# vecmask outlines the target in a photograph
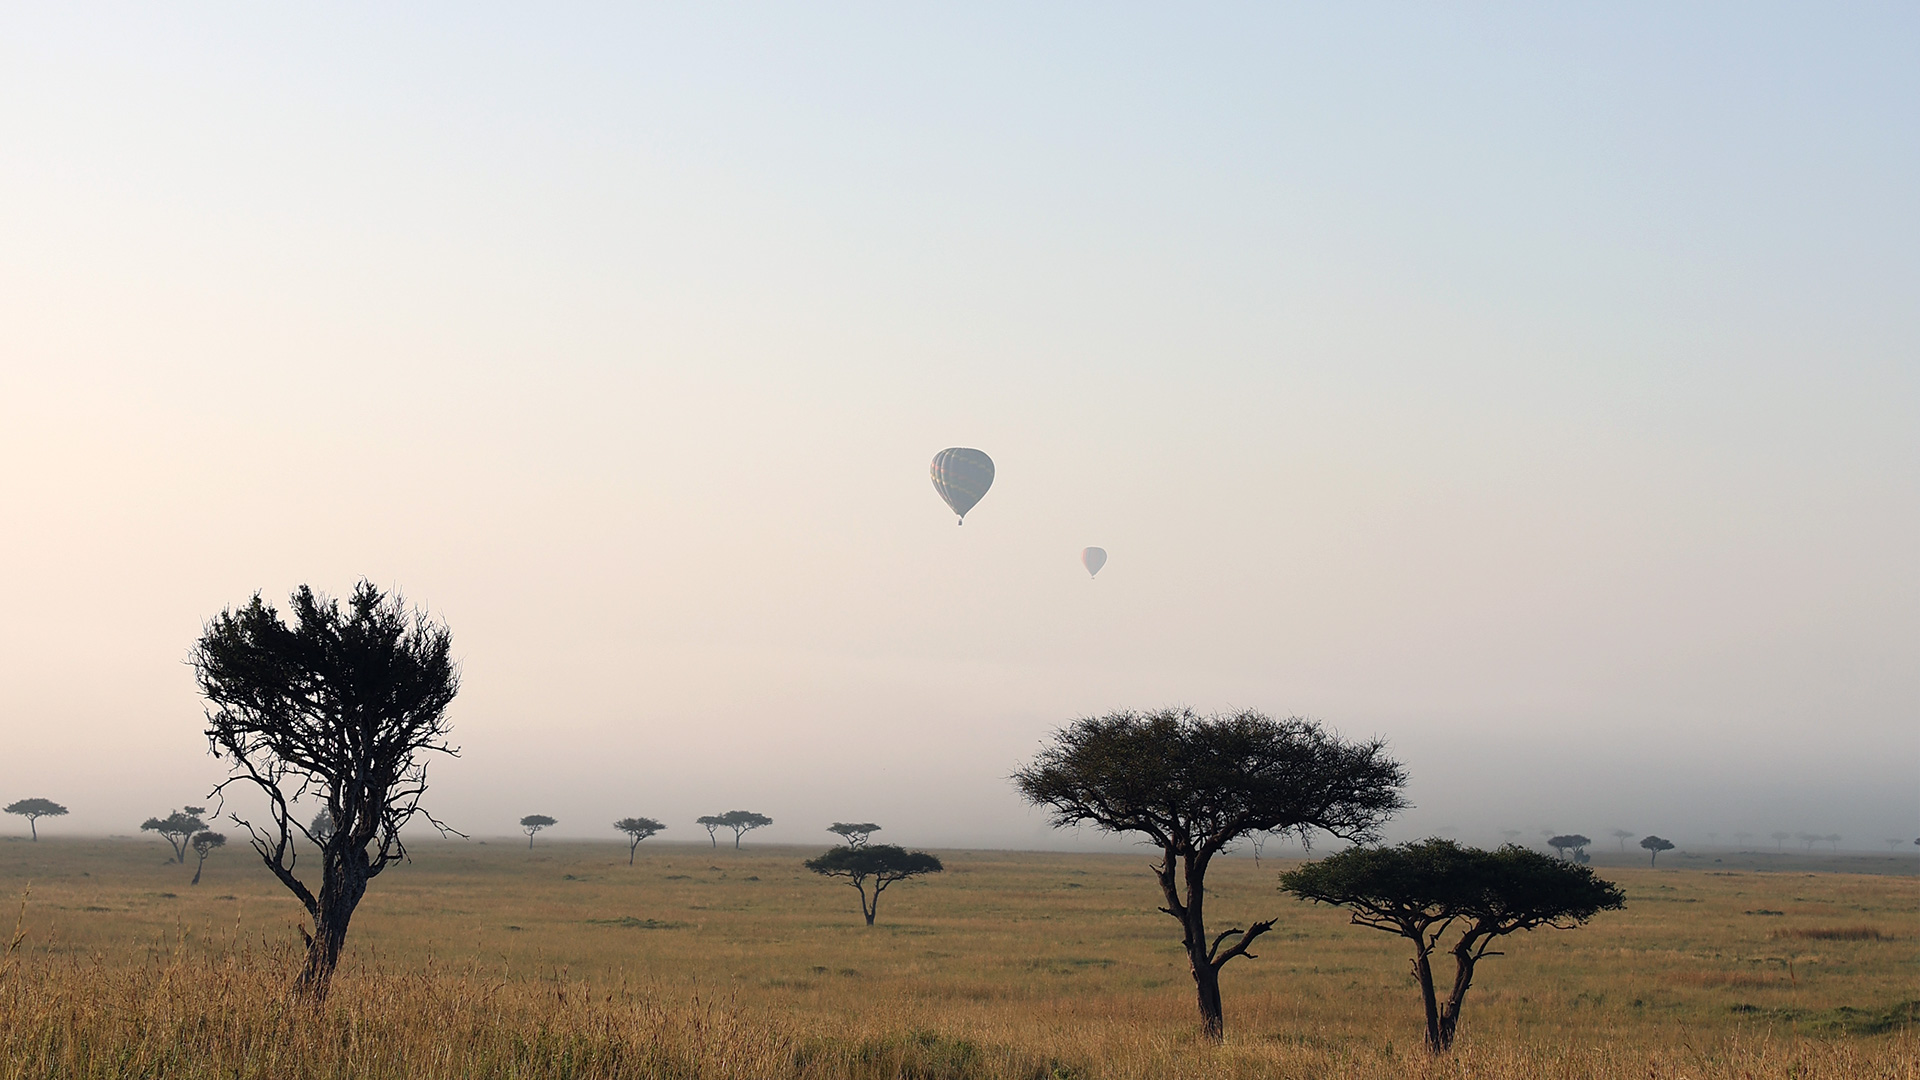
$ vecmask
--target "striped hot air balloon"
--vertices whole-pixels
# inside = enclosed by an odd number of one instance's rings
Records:
[[[930,468],[932,482],[938,493],[964,524],[964,516],[987,492],[994,478],[994,465],[990,457],[980,450],[968,448],[948,448],[935,455]]]

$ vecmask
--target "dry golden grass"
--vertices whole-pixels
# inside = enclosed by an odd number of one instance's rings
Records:
[[[1279,915],[1277,930],[1225,973],[1228,1043],[1202,1044],[1172,920],[1157,912],[1143,857],[947,852],[948,873],[888,892],[876,928],[862,927],[851,890],[801,871],[802,850],[647,846],[633,868],[617,845],[434,844],[376,883],[355,924],[346,965],[321,1013],[286,992],[297,908],[242,850],[225,851],[196,889],[155,843],[51,840],[0,845],[0,884],[17,896],[31,878],[23,944],[0,971],[0,1074],[9,1077],[818,1077],[822,1078],[1267,1077],[1915,1077],[1920,1044],[1916,1019],[1916,879],[1881,875],[1611,869],[1630,905],[1581,931],[1529,935],[1483,966],[1454,1056],[1428,1061],[1402,941],[1276,894],[1276,861],[1227,860],[1216,869],[1215,918]]]

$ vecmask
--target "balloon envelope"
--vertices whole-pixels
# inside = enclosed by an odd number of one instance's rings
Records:
[[[1097,547],[1088,547],[1083,550],[1081,560],[1091,577],[1096,576],[1107,560],[1107,554],[1103,548]]]
[[[986,494],[994,478],[994,465],[990,457],[980,450],[968,448],[948,448],[935,455],[930,468],[932,483],[941,497],[963,522],[964,516]]]

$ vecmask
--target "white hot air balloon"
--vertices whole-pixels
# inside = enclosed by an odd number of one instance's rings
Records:
[[[935,455],[930,468],[932,482],[938,493],[964,524],[964,516],[987,492],[993,481],[995,470],[991,458],[980,450],[968,448],[948,448]]]
[[[1086,547],[1081,554],[1081,561],[1089,573],[1090,578],[1095,577],[1105,564],[1108,557],[1106,551],[1099,547]]]

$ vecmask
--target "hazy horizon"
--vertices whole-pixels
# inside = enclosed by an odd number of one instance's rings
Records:
[[[1920,214],[1920,15],[1899,6],[1544,9],[1013,7],[312,9],[12,8],[0,28],[0,502],[15,585],[0,612],[0,802],[43,795],[73,809],[43,833],[123,834],[217,784],[186,657],[205,620],[259,591],[278,604],[301,583],[341,596],[364,576],[448,623],[465,680],[450,715],[462,758],[433,762],[428,806],[461,831],[504,836],[524,813],[552,814],[551,838],[611,838],[614,818],[644,813],[697,840],[696,815],[746,807],[776,818],[755,840],[826,845],[831,820],[879,821],[885,840],[923,846],[1121,848],[1131,840],[1049,830],[1006,780],[1065,721],[1121,708],[1259,709],[1387,739],[1413,779],[1391,837],[1628,829],[1698,846],[1739,831],[1837,833],[1856,851],[1920,830]],[[928,459],[950,445],[992,454],[996,483],[960,529],[927,480]],[[1111,557],[1093,581],[1077,559],[1092,544]]]

